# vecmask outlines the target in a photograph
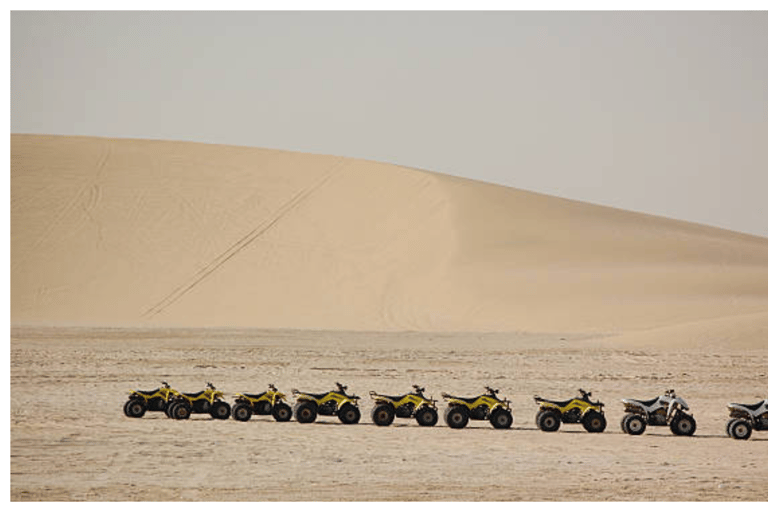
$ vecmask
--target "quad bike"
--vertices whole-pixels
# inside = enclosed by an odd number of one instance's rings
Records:
[[[216,389],[214,385],[209,382],[205,390],[197,393],[185,393],[177,392],[169,404],[166,410],[167,415],[172,418],[181,420],[188,419],[192,413],[209,414],[212,418],[225,420],[230,417],[231,410],[230,405],[226,402],[222,400],[224,393]]]
[[[124,404],[124,412],[126,416],[131,417],[140,418],[148,411],[165,411],[167,405],[169,401],[169,397],[175,395],[177,392],[171,388],[167,382],[163,381],[162,387],[149,391],[145,391],[129,390],[129,400]]]
[[[598,401],[594,402],[590,399],[591,393],[579,388],[581,396],[565,401],[557,401],[545,399],[534,395],[534,400],[538,403],[540,408],[536,416],[536,423],[539,429],[545,432],[552,432],[557,431],[562,423],[581,423],[588,432],[598,433],[604,431],[606,427],[606,420],[603,411],[604,404]]]
[[[375,401],[376,405],[370,414],[375,425],[384,426],[391,425],[395,417],[402,418],[414,417],[420,426],[434,426],[438,419],[438,414],[434,399],[424,397],[425,388],[413,385],[415,391],[401,396],[378,395],[374,390],[370,392],[371,398]]]
[[[729,437],[739,440],[746,440],[750,438],[753,430],[761,431],[768,430],[768,398],[762,401],[751,405],[733,403],[729,403],[728,407],[731,419],[727,422],[726,431]]]
[[[509,400],[499,399],[497,395],[499,391],[486,386],[486,393],[472,398],[461,398],[445,393],[441,395],[448,400],[448,407],[445,412],[444,420],[449,427],[457,429],[464,428],[470,419],[477,420],[489,420],[493,427],[499,429],[507,429],[511,427],[513,420]]]
[[[631,435],[639,435],[643,433],[648,425],[653,426],[670,426],[670,430],[675,434],[689,436],[695,432],[696,423],[692,416],[684,411],[689,409],[687,403],[681,398],[676,396],[674,390],[670,389],[664,394],[650,400],[622,399],[626,414],[621,421],[621,427],[624,432]]]
[[[235,420],[244,422],[249,420],[253,414],[260,415],[272,415],[275,420],[279,422],[285,422],[290,420],[292,415],[292,409],[285,401],[285,394],[278,391],[274,384],[269,384],[268,390],[260,394],[239,393],[235,394],[235,403],[232,408],[231,415]]]
[[[298,423],[311,423],[315,421],[318,414],[328,416],[336,415],[343,424],[355,424],[359,422],[361,414],[357,404],[360,397],[346,394],[347,387],[337,382],[337,390],[319,394],[305,393],[295,389],[291,390],[297,401],[294,407],[294,414]]]

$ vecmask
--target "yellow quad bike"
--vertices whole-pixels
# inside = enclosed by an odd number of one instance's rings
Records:
[[[214,385],[209,382],[205,390],[197,393],[184,393],[178,392],[173,398],[167,409],[168,416],[174,419],[182,420],[189,419],[192,413],[205,414],[209,414],[212,418],[225,420],[230,417],[231,410],[230,405],[226,402],[222,400],[224,393],[216,389]]]
[[[391,425],[395,417],[402,418],[414,417],[420,426],[434,426],[438,419],[438,414],[434,399],[424,397],[425,388],[413,384],[415,392],[399,396],[380,395],[371,390],[370,395],[376,404],[371,413],[372,420],[376,425],[385,426]]]
[[[500,390],[485,386],[486,393],[476,397],[468,398],[461,398],[445,393],[441,395],[448,400],[448,407],[445,412],[444,420],[449,427],[457,429],[464,428],[470,419],[477,420],[489,420],[493,427],[499,429],[507,429],[511,427],[513,420],[509,400],[499,399],[497,395]]]
[[[545,432],[552,432],[557,431],[562,423],[581,423],[588,432],[603,432],[606,427],[606,421],[603,411],[604,404],[598,401],[594,402],[590,399],[591,393],[579,388],[581,397],[565,401],[557,401],[545,399],[534,395],[534,400],[538,403],[540,408],[536,416],[536,423],[539,429]]]
[[[278,391],[274,384],[269,384],[268,390],[262,393],[258,394],[239,393],[235,394],[235,403],[232,408],[231,415],[235,420],[244,422],[249,420],[253,414],[260,415],[272,415],[277,422],[286,422],[290,420],[292,415],[292,409],[285,401],[285,394]]]
[[[292,392],[297,402],[294,407],[294,414],[298,423],[311,423],[315,421],[318,414],[328,416],[336,415],[343,424],[355,424],[359,422],[361,414],[357,404],[360,397],[346,394],[347,387],[337,382],[337,390],[319,394],[305,393],[293,388]]]
[[[138,418],[143,417],[147,411],[165,411],[170,398],[177,393],[167,382],[163,381],[161,387],[153,390],[147,391],[129,390],[129,400],[124,404],[124,414],[129,417]]]

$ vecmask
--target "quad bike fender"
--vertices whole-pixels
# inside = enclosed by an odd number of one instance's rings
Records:
[[[358,402],[358,400],[350,397],[345,397],[344,399],[340,400],[337,401],[337,410],[340,410],[344,405],[349,404],[354,405],[352,406],[357,406]]]
[[[511,408],[508,403],[500,402],[490,407],[489,412],[488,411],[489,416],[495,411],[499,409],[508,410],[508,412]]]
[[[307,404],[314,408],[316,411],[318,407],[318,401],[314,399],[310,398],[309,399],[297,398],[296,401],[296,405],[301,404]]]
[[[746,408],[740,406],[732,405],[732,404],[728,406],[729,412],[729,416],[732,418],[737,418],[746,419],[751,421],[753,417],[750,411],[746,410]]]
[[[394,408],[395,404],[394,401],[391,399],[382,395],[377,394],[375,391],[370,391],[369,394],[371,398],[377,405],[386,404],[392,405]]]
[[[540,402],[539,401],[539,406],[540,410],[550,410],[556,412],[560,415],[562,413],[564,409],[556,405],[549,402],[544,401]]]

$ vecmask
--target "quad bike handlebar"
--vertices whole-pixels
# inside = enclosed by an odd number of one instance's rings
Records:
[[[212,383],[208,382],[207,383],[207,387],[211,389],[212,390],[216,390],[216,388]]]
[[[579,391],[583,397],[588,398],[593,394],[590,392],[588,392],[581,388],[579,388]]]
[[[161,381],[163,387],[166,388],[170,388],[170,385],[165,381]]]
[[[496,397],[499,392],[499,389],[494,389],[489,386],[485,386],[486,391],[487,391],[490,396]]]
[[[415,391],[417,395],[423,396],[423,392],[425,391],[425,388],[420,386],[416,384],[412,385],[412,386]]]
[[[340,384],[342,383],[336,382],[337,387],[339,391],[344,395],[347,388],[347,386]]]
[[[276,389],[275,385],[270,383],[268,386],[268,388],[270,391],[277,392],[277,387]]]

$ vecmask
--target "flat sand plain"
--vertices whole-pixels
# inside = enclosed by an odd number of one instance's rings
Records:
[[[553,334],[398,333],[262,330],[61,329],[13,328],[11,340],[11,495],[12,501],[61,500],[246,500],[317,501],[358,500],[744,500],[768,500],[767,433],[758,432],[747,442],[735,442],[725,436],[726,402],[762,400],[768,373],[768,348],[634,348],[606,337]],[[272,382],[282,390],[328,391],[339,380],[361,397],[362,423],[348,426],[329,416],[314,424],[277,424],[270,418],[256,417],[248,423],[216,420],[200,415],[182,423],[153,412],[138,420],[125,417],[121,409],[130,388],[153,389],[164,379],[181,391],[199,391],[210,380],[230,398],[234,392],[261,392]],[[487,383],[512,400],[514,423],[509,431],[496,431],[486,422],[472,422],[463,430],[448,429],[441,417],[436,427],[425,428],[400,418],[388,429],[371,424],[369,390],[390,394],[406,393],[417,382],[436,398],[444,391],[460,395],[480,394]],[[649,399],[672,387],[690,403],[699,428],[693,438],[676,438],[664,427],[649,428],[643,436],[631,437],[620,431],[621,397]],[[581,386],[606,404],[608,427],[603,434],[588,434],[579,425],[564,426],[557,434],[536,430],[534,394],[556,399],[568,399]]]

